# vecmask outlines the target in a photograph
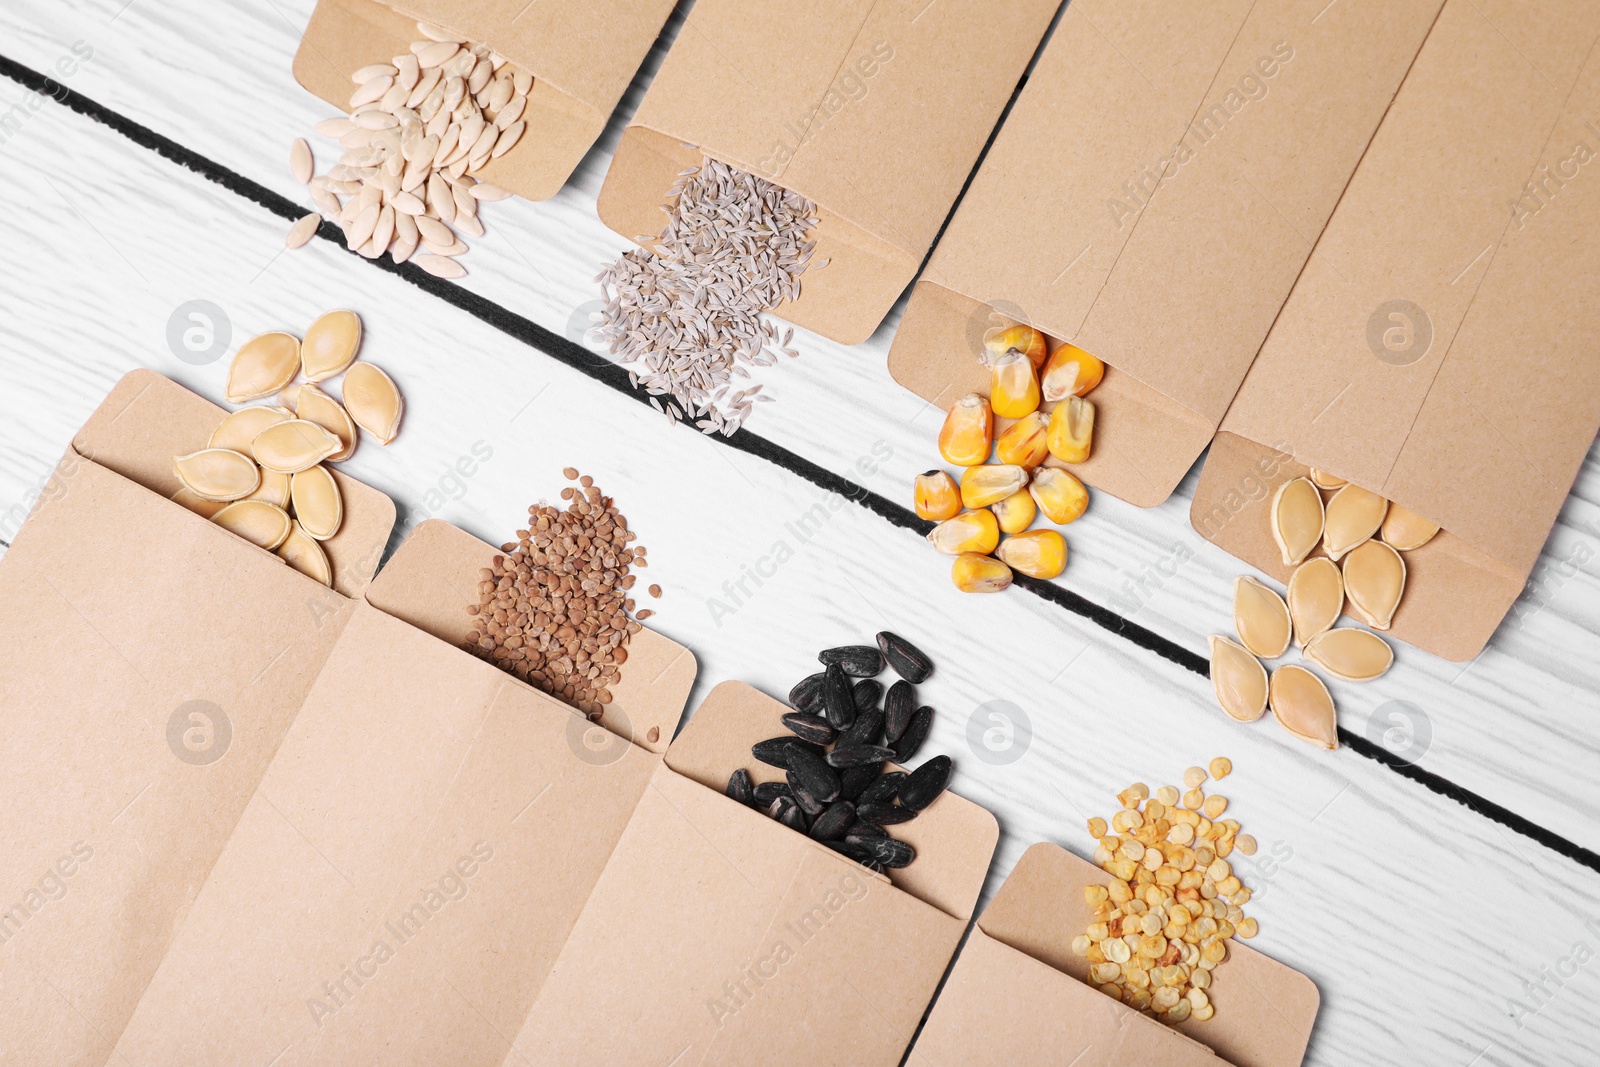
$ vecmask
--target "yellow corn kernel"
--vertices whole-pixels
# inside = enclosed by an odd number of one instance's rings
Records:
[[[1001,433],[996,440],[996,455],[1000,462],[1031,469],[1044,461],[1048,454],[1048,417],[1041,412],[1035,411],[1021,418]]]
[[[991,329],[984,334],[985,362],[993,365],[998,359],[1009,351],[1016,350],[1026,355],[1036,370],[1044,364],[1049,354],[1045,335],[1030,326],[1017,325]]]
[[[1035,578],[1052,579],[1060,575],[1066,566],[1067,546],[1064,536],[1053,530],[1041,529],[1018,534],[1007,538],[999,545],[996,553],[1000,559],[1015,570]]]
[[[997,464],[993,465],[969,467],[961,476],[961,492],[962,502],[965,507],[976,510],[998,502],[1025,488],[1028,482],[1028,474],[1022,467],[1013,465]]]
[[[951,576],[954,583],[962,592],[977,593],[997,592],[1007,588],[1012,584],[1013,576],[1011,570],[1005,563],[983,554],[968,552],[958,556],[952,566]]]
[[[951,406],[939,434],[938,443],[941,454],[950,463],[966,467],[982,464],[989,458],[993,437],[993,415],[988,400],[976,393],[969,393]]]
[[[1080,517],[1086,509],[1088,501],[1088,492],[1083,483],[1071,473],[1056,467],[1041,467],[1034,472],[1029,490],[1040,509],[1050,521],[1060,525],[1068,524]]]
[[[1062,344],[1051,356],[1041,376],[1041,386],[1044,400],[1054,402],[1071,396],[1084,397],[1099,384],[1104,374],[1104,363],[1096,357],[1071,344]]]
[[[1052,411],[1048,428],[1047,443],[1049,452],[1064,463],[1080,463],[1086,461],[1090,455],[1095,416],[1094,404],[1087,400],[1074,396],[1065,399]]]
[[[989,507],[996,516],[1000,530],[1007,534],[1017,534],[1026,529],[1032,524],[1037,513],[1037,506],[1030,494],[1024,488]]]
[[[985,509],[965,512],[939,523],[926,537],[938,551],[950,555],[959,555],[963,553],[988,553],[994,551],[999,541],[998,521],[992,512]]]
[[[991,364],[991,378],[990,401],[994,414],[1004,418],[1019,419],[1038,410],[1041,397],[1036,371],[1027,357],[1020,352],[1008,351]]]
[[[949,474],[941,470],[930,470],[917,476],[914,481],[914,503],[916,514],[923,519],[939,522],[953,517],[961,510],[960,493],[956,483]]]

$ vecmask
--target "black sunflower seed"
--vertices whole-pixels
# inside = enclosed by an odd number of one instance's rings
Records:
[[[757,742],[751,749],[753,757],[762,762],[781,769],[788,769],[791,753],[802,749],[820,757],[822,751],[820,747],[805,741],[795,736],[789,735]]]
[[[824,843],[830,848],[860,863],[876,862],[873,858],[873,854],[863,843],[850,843],[840,840],[829,840]]]
[[[774,802],[781,797],[787,797],[791,795],[787,783],[779,781],[759,783],[754,787],[753,796],[756,806],[768,810]]]
[[[857,709],[863,711],[875,708],[884,691],[882,683],[870,678],[866,678],[856,682],[853,687],[853,695]]]
[[[827,745],[834,741],[837,733],[824,717],[797,711],[784,714],[781,721],[801,739],[819,745]]]
[[[898,791],[899,800],[902,806],[919,812],[932,803],[947,786],[952,769],[951,759],[946,755],[940,755],[932,758],[914,771],[902,782]]]
[[[726,795],[740,803],[748,805],[754,801],[754,790],[751,778],[747,770],[742,768],[737,770],[730,776],[726,789]]]
[[[789,772],[792,776],[791,790],[796,780],[811,797],[825,804],[838,799],[842,787],[837,773],[833,767],[813,751],[796,749],[790,752]]]
[[[925,741],[930,731],[933,712],[932,707],[922,707],[914,714],[904,732],[894,746],[896,763],[905,764],[913,757]]]
[[[847,645],[825,650],[818,655],[819,661],[826,665],[838,664],[851,676],[862,678],[871,678],[882,672],[885,664],[884,655],[879,649],[868,645]]]
[[[856,717],[856,707],[850,681],[844,669],[838,664],[830,664],[826,669],[823,690],[823,703],[829,723],[836,729],[842,730],[852,725]]]
[[[878,776],[878,768],[875,764],[844,769],[840,775],[841,785],[840,799],[856,802],[862,794],[874,781]]]
[[[915,818],[917,813],[909,809],[885,803],[859,803],[856,812],[858,819],[883,827],[906,822]]]
[[[855,820],[854,805],[848,801],[840,801],[833,804],[814,820],[810,830],[811,836],[822,842],[842,837],[845,831]]]
[[[851,727],[838,736],[839,747],[854,745],[875,745],[879,743],[882,736],[884,720],[884,713],[875,708],[858,711],[858,717]]]
[[[846,840],[858,840],[869,837],[880,837],[887,836],[887,831],[877,825],[857,819],[848,830],[845,836]]]
[[[863,766],[877,766],[894,757],[894,750],[883,746],[862,744],[858,745],[845,745],[841,744],[832,749],[825,758],[829,765],[840,769]]]
[[[890,771],[880,775],[862,791],[859,797],[859,803],[868,803],[887,804],[892,802],[897,794],[900,783],[906,779],[907,773],[899,771]]]
[[[787,772],[786,779],[791,797],[806,815],[814,817],[822,813],[827,806],[797,775],[795,771],[791,770]]]
[[[886,739],[892,744],[898,741],[905,731],[915,710],[915,690],[911,683],[904,680],[898,680],[888,690],[884,701]]]
[[[791,798],[781,798],[775,805],[774,818],[788,827],[802,833],[807,833],[806,818],[800,807]]]
[[[798,710],[810,712],[820,707],[824,676],[823,672],[817,672],[804,678],[791,689],[789,695],[789,704]]]
[[[904,679],[915,684],[920,684],[932,673],[933,664],[925,654],[905,640],[892,632],[885,631],[877,634],[877,643],[884,659]]]
[[[861,840],[859,846],[869,851],[872,859],[889,868],[902,868],[908,866],[915,858],[915,850],[907,843],[886,836],[882,838],[866,838]]]

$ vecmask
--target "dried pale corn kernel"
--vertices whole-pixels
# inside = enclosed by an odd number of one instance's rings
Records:
[[[1211,778],[1215,780],[1219,780],[1229,775],[1232,769],[1231,761],[1226,757],[1215,757],[1209,763],[1207,769]]]
[[[952,566],[952,581],[962,592],[987,593],[1002,591],[1012,584],[1013,574],[1006,564],[991,557],[968,551],[958,556]]]
[[[1367,541],[1353,549],[1345,558],[1342,572],[1346,595],[1358,615],[1374,629],[1388,630],[1405,589],[1406,565],[1399,552],[1383,541]]]
[[[242,500],[228,505],[213,516],[211,521],[250,542],[269,551],[278,548],[288,537],[293,523],[284,510],[262,501]]]
[[[1430,541],[1438,532],[1441,527],[1397,502],[1391,502],[1380,529],[1380,534],[1384,542],[1401,551],[1410,551],[1421,547]]]
[[[251,443],[258,434],[267,427],[294,417],[290,412],[278,407],[254,406],[243,408],[226,416],[212,434],[207,447],[225,449],[249,455]]]
[[[965,467],[980,465],[988,461],[993,439],[993,416],[989,401],[978,393],[968,393],[951,406],[938,436],[938,445],[942,456],[950,463]]]
[[[188,455],[176,457],[174,461],[175,472],[183,486],[201,498],[213,501],[231,501],[244,498],[260,486],[260,469],[251,457],[231,450],[216,448],[208,448]]]
[[[917,476],[914,482],[914,504],[917,515],[923,519],[940,522],[953,517],[961,511],[961,501],[959,488],[953,478],[943,470],[929,470]]]
[[[1296,565],[1302,562],[1318,544],[1323,535],[1323,504],[1321,495],[1308,478],[1296,478],[1282,484],[1274,495],[1271,506],[1271,528],[1274,539],[1280,550],[1285,565]]]
[[[1330,750],[1338,747],[1336,713],[1332,698],[1322,680],[1307,669],[1293,665],[1284,665],[1272,673],[1269,690],[1269,703],[1278,722],[1294,736]]]
[[[1265,659],[1276,659],[1285,652],[1291,639],[1292,627],[1289,610],[1281,597],[1272,589],[1249,575],[1236,578],[1234,596],[1234,617],[1236,632],[1241,643],[1255,656]]]
[[[1269,681],[1265,668],[1257,658],[1241,645],[1224,637],[1213,635],[1210,639],[1210,675],[1219,705],[1230,717],[1242,722],[1250,722],[1260,718],[1268,706]]]
[[[1041,388],[1045,401],[1056,402],[1071,396],[1084,397],[1098,385],[1104,375],[1104,363],[1096,357],[1071,344],[1062,344],[1050,357],[1041,377]]]
[[[1343,609],[1345,594],[1343,576],[1338,566],[1326,557],[1317,557],[1300,564],[1291,576],[1287,589],[1287,605],[1293,624],[1296,641],[1302,646],[1334,625]]]
[[[1051,413],[1048,430],[1047,443],[1049,452],[1064,463],[1083,463],[1091,454],[1095,414],[1094,403],[1080,397],[1071,396],[1058,403]]]
[[[1008,537],[1001,542],[996,552],[998,558],[1014,569],[1031,577],[1048,580],[1060,576],[1066,564],[1068,551],[1066,541],[1059,532],[1052,530],[1035,530]]]
[[[1334,491],[1342,488],[1347,484],[1347,480],[1315,468],[1310,468],[1309,475],[1311,480],[1318,488],[1329,491]]]
[[[1044,462],[1049,453],[1047,444],[1049,419],[1043,413],[1036,411],[1023,417],[1001,432],[996,441],[996,456],[1001,463],[1016,465],[1031,469]]]
[[[1009,350],[991,364],[990,404],[994,414],[1002,418],[1019,419],[1036,411],[1040,405],[1041,394],[1035,367],[1025,354]]]
[[[1370,681],[1383,675],[1393,662],[1393,650],[1382,638],[1368,631],[1351,628],[1329,630],[1319,635],[1306,644],[1304,652],[1306,657],[1336,677],[1353,682]]]
[[[1034,471],[1028,489],[1046,518],[1059,525],[1065,525],[1074,521],[1085,512],[1089,499],[1087,489],[1080,480],[1069,472],[1057,467],[1040,467]]]
[[[969,467],[962,475],[960,484],[962,504],[969,509],[985,508],[1000,501],[1025,488],[1029,480],[1027,471],[1016,465],[997,464]]]
[[[1329,557],[1336,562],[1353,549],[1371,538],[1380,528],[1389,506],[1386,499],[1359,486],[1350,483],[1336,492],[1325,507],[1323,546]]]
[[[271,332],[256,337],[242,345],[231,363],[225,390],[225,397],[229,403],[239,404],[273,395],[289,385],[301,368],[300,343],[293,335],[280,332]]]
[[[1003,356],[1013,350],[1026,356],[1034,368],[1042,367],[1047,357],[1047,341],[1045,335],[1031,326],[1020,325],[993,328],[986,332],[983,339],[984,349],[984,362],[992,366]]]
[[[362,335],[362,325],[359,316],[349,310],[336,310],[321,315],[307,329],[300,346],[302,370],[307,381],[313,383],[320,382],[345,371],[354,360]]]
[[[1037,514],[1037,506],[1031,495],[1025,490],[1021,490],[990,506],[996,516],[1001,532],[1009,535],[1022,533],[1031,525]]]
[[[969,553],[987,554],[994,551],[999,542],[999,524],[993,513],[985,509],[962,512],[952,518],[939,523],[926,537],[938,551],[950,555]]]

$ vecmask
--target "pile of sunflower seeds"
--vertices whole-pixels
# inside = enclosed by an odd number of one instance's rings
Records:
[[[580,483],[561,492],[570,503],[565,511],[544,503],[529,508],[529,528],[517,531],[518,541],[508,543],[479,574],[478,604],[466,607],[478,626],[467,634],[463,647],[596,719],[613,698],[611,691],[627,658],[627,641],[653,612],[637,610],[629,592],[638,580],[630,569],[648,567],[645,547],[631,545],[637,538],[615,506],[588,477],[566,467],[565,476]]]
[[[914,685],[929,677],[933,665],[921,651],[891,632],[877,634],[877,646],[851,645],[824,650],[818,657],[825,669],[800,681],[788,695],[794,711],[782,716],[790,734],[758,742],[751,751],[757,761],[785,771],[785,780],[755,783],[749,771],[740,768],[730,778],[726,790],[729,797],[764,811],[773,818],[876,871],[907,866],[916,858],[912,846],[889,836],[887,828],[913,819],[944,791],[953,769],[948,755],[935,756],[910,773],[882,768],[887,761],[903,765],[917,753],[929,734],[934,709],[917,706]],[[901,677],[886,690],[876,678],[888,664]]]
[[[734,434],[757,402],[771,402],[758,385],[732,390],[735,378],[749,379],[749,368],[775,365],[775,352],[794,358],[791,328],[778,340],[775,327],[761,314],[801,295],[801,273],[827,265],[825,260],[810,263],[814,245],[806,236],[817,221],[815,205],[808,199],[727,164],[708,159],[700,167],[683,170],[669,195],[668,223],[657,238],[637,237],[643,247],[628,252],[597,275],[607,302],[588,336],[629,369],[630,380],[650,394],[651,404],[673,421],[690,417],[704,433]]]

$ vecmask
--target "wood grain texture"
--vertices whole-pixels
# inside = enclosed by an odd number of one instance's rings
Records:
[[[1579,939],[1600,947],[1600,878],[1354,754],[1312,752],[1268,723],[1238,728],[1216,713],[1205,681],[1033,596],[962,597],[948,585],[946,562],[911,535],[775,466],[709,442],[326,243],[283,253],[284,222],[81,117],[47,104],[0,147],[0,181],[13,200],[0,331],[0,517],[28,498],[117,375],[147,365],[216,400],[227,361],[191,367],[167,348],[168,316],[186,300],[209,299],[225,309],[237,343],[267,328],[299,329],[331,305],[359,309],[369,332],[364,355],[394,374],[409,402],[401,438],[386,449],[366,441],[345,470],[395,496],[403,525],[437,516],[497,542],[539,496],[555,494],[567,463],[598,476],[651,546],[649,578],[667,587],[654,626],[695,650],[703,669],[691,706],[720,679],[742,678],[775,695],[812,668],[814,650],[892,626],[931,650],[941,667],[924,696],[941,710],[929,749],[957,756],[959,791],[996,811],[1004,829],[990,890],[1032,840],[1051,839],[1086,854],[1085,816],[1110,813],[1113,793],[1136,777],[1156,785],[1223,751],[1239,768],[1225,790],[1273,863],[1253,873],[1263,949],[1312,975],[1325,996],[1308,1063],[1583,1062],[1582,1018],[1600,983],[1592,964],[1553,984],[1543,1010],[1514,1019],[1509,1001],[1541,1006],[1521,985],[1557,968]],[[1424,765],[1588,847],[1600,849],[1600,805],[1592,791],[1600,711],[1600,461],[1592,454],[1523,600],[1482,657],[1464,669],[1402,647],[1392,674],[1368,687],[1334,684],[1346,726],[1356,730],[1391,700],[1415,704],[1432,728]],[[28,1],[7,6],[0,52],[43,71],[83,39],[96,50],[67,85],[288,196],[287,145],[328,112],[291,82],[288,71],[306,1],[221,4]],[[781,402],[758,408],[754,431],[895,501],[905,501],[911,475],[933,464],[938,413],[897,388],[883,368],[891,324],[854,350],[800,335],[802,358],[764,375]],[[1071,534],[1070,587],[1197,651],[1228,624],[1232,577],[1244,568],[1187,527],[1190,480],[1166,506],[1142,512],[1101,495]],[[551,202],[491,204],[462,285],[570,337],[580,332],[599,264],[627,246],[592,211],[616,123],[571,185]],[[1031,742],[1008,764],[968,737],[1021,710],[1031,723]],[[467,479],[453,465],[479,442],[494,454]],[[0,83],[0,113],[24,94]]]

